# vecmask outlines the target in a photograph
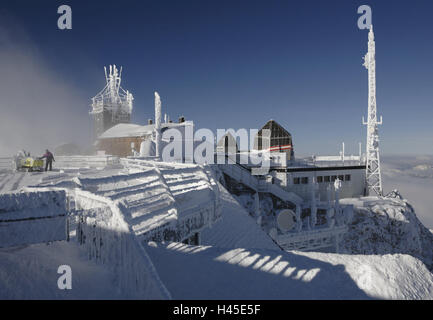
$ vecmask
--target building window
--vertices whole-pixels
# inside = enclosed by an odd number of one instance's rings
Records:
[[[325,183],[329,183],[330,181],[330,176],[324,176],[324,181]]]
[[[317,183],[323,183],[323,176],[318,176],[317,179]]]
[[[345,175],[345,181],[351,181],[351,175]]]
[[[296,184],[300,184],[300,179],[301,178],[297,177],[293,179],[293,183]]]
[[[308,184],[308,179],[309,181],[308,177],[302,177],[301,182],[303,184]]]
[[[337,176],[331,176],[331,182],[334,182],[337,178]]]
[[[344,175],[339,175],[338,178],[340,181],[344,181]]]

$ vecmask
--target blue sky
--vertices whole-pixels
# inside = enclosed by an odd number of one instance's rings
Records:
[[[19,29],[13,41],[30,43],[39,63],[81,98],[72,112],[83,118],[79,131],[91,134],[88,121],[90,99],[104,86],[103,65],[114,64],[123,66],[123,87],[135,94],[133,122],[143,123],[153,116],[153,91],[159,91],[163,102],[163,110],[175,119],[180,115],[195,121],[197,128],[259,128],[271,118],[282,124],[293,135],[295,153],[306,155],[315,154],[334,154],[339,151],[341,142],[345,141],[347,153],[357,153],[359,141],[365,143],[365,127],[360,124],[367,111],[367,71],[362,65],[362,59],[367,49],[367,31],[357,29],[357,6],[365,4],[371,5],[376,40],[377,84],[377,102],[379,115],[383,115],[384,123],[380,128],[382,152],[386,154],[408,153],[417,154],[433,154],[433,20],[431,16],[433,5],[431,1],[295,1],[196,0],[174,1],[26,1],[18,0],[0,4],[0,14],[4,19],[0,26],[6,30]],[[57,30],[57,6],[68,3],[72,9],[72,30]]]

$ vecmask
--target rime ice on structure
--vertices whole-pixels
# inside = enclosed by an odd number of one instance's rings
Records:
[[[161,157],[161,100],[159,95],[158,92],[155,92],[155,135],[156,153],[156,157],[159,158]]]
[[[368,103],[368,118],[365,122],[363,118],[363,124],[367,126],[366,167],[366,176],[367,192],[371,195],[375,194],[382,196],[382,187],[380,163],[379,150],[379,142],[378,125],[382,124],[382,116],[378,122],[377,118],[376,93],[375,53],[375,43],[374,39],[373,26],[371,25],[368,37],[369,38],[368,45],[368,51],[364,58],[364,65],[368,70],[368,84],[369,88]]]
[[[119,71],[115,65],[109,65],[109,73],[107,76],[107,70],[105,66],[104,68],[106,80],[106,85],[101,92],[92,98],[92,109],[90,113],[93,115],[94,121],[94,133],[96,139],[98,137],[104,132],[115,125],[121,123],[129,123],[131,118],[133,96],[127,89],[126,91],[120,86],[121,80],[122,66]]]

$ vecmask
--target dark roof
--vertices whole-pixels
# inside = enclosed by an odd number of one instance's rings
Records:
[[[259,134],[261,134],[262,130],[265,129],[270,129],[271,131],[271,138],[274,137],[285,137],[290,136],[291,138],[291,134],[279,124],[274,120],[270,119],[259,131]]]
[[[292,138],[291,134],[285,129],[275,121],[271,119],[259,130],[257,136],[256,134],[254,145],[254,149],[258,150],[262,150],[262,133],[263,129],[269,129],[271,134],[270,141],[270,147],[278,146],[282,146],[293,145]]]

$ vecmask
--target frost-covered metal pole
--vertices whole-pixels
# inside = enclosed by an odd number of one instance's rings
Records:
[[[316,179],[314,176],[312,181],[310,190],[311,194],[311,227],[314,229],[317,223],[317,213],[316,196],[316,192],[317,184]]]
[[[155,90],[155,136],[156,156],[159,160],[161,156],[161,100],[159,95]]]
[[[380,163],[379,150],[379,142],[378,125],[382,124],[382,116],[378,122],[377,116],[376,95],[376,84],[375,61],[375,43],[374,38],[373,27],[371,24],[368,36],[368,51],[364,58],[364,65],[368,70],[368,85],[369,89],[368,100],[368,118],[366,122],[363,118],[363,124],[367,126],[366,164],[366,184],[369,194],[374,194],[381,196],[382,194],[382,187]]]
[[[362,144],[363,143],[359,142],[359,162],[361,165],[362,157]]]

